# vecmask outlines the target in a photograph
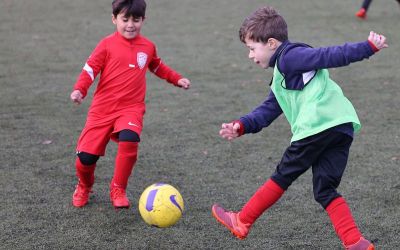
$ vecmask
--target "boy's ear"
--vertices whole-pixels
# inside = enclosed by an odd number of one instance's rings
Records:
[[[116,24],[116,18],[113,13],[112,15],[111,13],[112,19],[113,24]]]
[[[277,39],[273,38],[269,38],[267,42],[268,46],[272,49],[274,49],[278,48],[280,43]]]

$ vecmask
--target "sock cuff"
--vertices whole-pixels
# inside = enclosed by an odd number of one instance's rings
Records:
[[[122,141],[118,143],[118,152],[119,154],[130,155],[135,155],[137,154],[138,146],[138,142],[134,142]]]
[[[270,179],[268,179],[266,183],[263,185],[267,188],[276,193],[280,195],[283,194],[285,190],[280,187],[274,180]]]
[[[94,171],[96,164],[88,165],[86,165],[82,164],[79,158],[80,157],[76,157],[76,167],[80,172],[89,173]]]
[[[338,206],[340,206],[344,204],[347,204],[344,198],[342,197],[337,197],[336,199],[332,200],[328,206],[326,208],[326,212],[327,210],[328,214],[335,210]]]

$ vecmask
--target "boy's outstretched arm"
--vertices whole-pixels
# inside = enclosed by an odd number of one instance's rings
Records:
[[[157,51],[154,47],[154,54],[149,65],[149,70],[157,76],[162,79],[164,79],[168,82],[171,83],[176,86],[185,89],[189,89],[190,85],[190,80],[181,76],[180,74],[173,69],[166,65],[157,54]]]
[[[346,66],[352,63],[366,59],[373,55],[380,50],[387,47],[386,41],[386,37],[371,31],[368,37],[368,39],[362,42],[350,43],[345,43],[344,45],[315,48],[305,47],[296,47],[287,50],[287,52],[283,54],[279,63],[280,70],[285,74],[301,73],[308,72],[313,70],[331,68]]]
[[[268,126],[283,112],[278,103],[272,91],[270,91],[269,95],[263,103],[257,107],[251,112],[246,115],[242,116],[239,120],[232,121],[231,123],[223,123],[219,132],[220,136],[230,141],[238,137],[248,133],[256,133]]]
[[[71,94],[71,98],[75,103],[73,97],[77,97],[76,94],[72,95],[77,89],[81,95],[80,102],[86,97],[88,90],[94,81],[96,77],[101,71],[104,66],[107,54],[107,46],[105,40],[102,40],[96,47],[91,54],[87,60],[74,86],[74,90]],[[77,100],[80,98],[76,99]]]
[[[279,105],[273,92],[271,90],[268,96],[263,102],[251,112],[241,117],[240,118],[241,128],[242,127],[243,134],[252,133],[256,133],[260,131],[264,128],[269,126],[275,119],[283,113],[282,109]]]

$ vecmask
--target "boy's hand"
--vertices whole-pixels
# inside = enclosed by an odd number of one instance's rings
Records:
[[[74,90],[70,95],[70,97],[72,101],[73,102],[77,104],[81,104],[83,99],[83,97],[82,93],[78,90]]]
[[[372,31],[371,30],[368,39],[368,41],[373,44],[376,48],[376,49],[380,50],[384,48],[386,48],[389,46],[386,43],[386,37],[382,35],[376,33]]]
[[[177,84],[181,87],[185,89],[189,89],[191,83],[189,79],[185,78],[181,78],[178,82]]]
[[[231,122],[233,123],[223,123],[221,127],[221,129],[219,133],[221,137],[230,141],[238,137],[239,137],[240,124],[239,123],[235,123]]]

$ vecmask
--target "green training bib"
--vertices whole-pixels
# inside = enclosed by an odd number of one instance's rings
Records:
[[[352,122],[355,133],[361,129],[361,124],[354,108],[350,101],[344,96],[342,90],[334,81],[329,78],[329,73],[327,69],[318,70],[312,79],[306,84],[302,90],[293,90],[287,89],[284,77],[279,71],[276,63],[274,70],[271,88],[280,106],[290,125],[293,135],[291,141],[296,141],[318,133],[335,126],[342,124]]]

